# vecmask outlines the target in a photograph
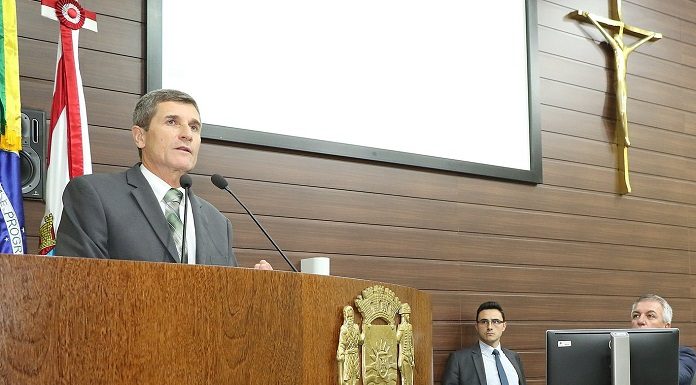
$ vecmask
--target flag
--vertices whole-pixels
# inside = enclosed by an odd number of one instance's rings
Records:
[[[52,107],[50,120],[45,200],[46,198],[46,208],[39,232],[39,254],[54,255],[55,235],[60,223],[62,211],[62,194],[69,180],[92,172],[91,158],[86,111],[78,58],[78,46],[79,32],[82,27],[96,31],[96,14],[86,10],[75,0],[42,0],[42,15],[58,21],[60,30]]]
[[[1,20],[0,53],[0,253],[24,254],[26,249],[26,241],[22,195],[19,152],[22,148],[21,115],[17,29],[16,10],[15,0],[2,0],[1,12],[2,16]]]

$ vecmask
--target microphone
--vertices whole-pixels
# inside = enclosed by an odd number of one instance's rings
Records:
[[[186,249],[186,245],[187,231],[186,233],[187,225],[187,212],[189,191],[192,184],[192,178],[187,174],[183,174],[180,178],[180,185],[184,188],[185,192],[184,197],[184,206],[183,231],[181,251],[181,261],[184,265],[188,263],[188,257],[185,253]]]
[[[211,175],[211,181],[214,185],[220,189],[225,190],[234,197],[237,202],[241,205],[248,214],[279,253],[294,272],[299,272],[296,268],[290,261],[282,250],[278,246],[259,222],[254,215],[227,186],[229,185],[225,178],[218,174]]]

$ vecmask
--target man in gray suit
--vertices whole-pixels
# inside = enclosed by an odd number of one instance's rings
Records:
[[[522,364],[518,354],[502,347],[499,340],[506,328],[505,316],[502,307],[496,302],[485,302],[480,305],[477,311],[476,324],[479,340],[474,346],[451,353],[442,376],[442,385],[527,385]]]
[[[178,263],[237,266],[232,247],[231,224],[228,219],[209,203],[190,192],[188,211],[184,214],[183,189],[180,185],[180,177],[195,167],[200,146],[202,125],[196,101],[186,93],[174,90],[154,90],[145,95],[137,102],[133,115],[132,136],[142,161],[123,173],[88,175],[71,180],[66,187],[63,196],[64,207],[56,238],[56,255]],[[269,270],[271,265],[262,260],[254,267]],[[187,222],[187,232],[183,234],[183,217]],[[182,255],[182,242],[186,245]]]

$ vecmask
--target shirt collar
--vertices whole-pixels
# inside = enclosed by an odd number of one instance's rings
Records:
[[[479,340],[479,344],[480,346],[481,352],[488,355],[492,355],[493,351],[493,350],[497,349],[498,350],[502,353],[502,346],[499,342],[499,345],[495,348],[494,348],[487,344]]]
[[[148,182],[152,189],[158,201],[162,201],[167,193],[172,187],[167,183],[149,170],[141,163],[140,168],[143,175]],[[183,187],[177,189],[183,193],[184,193]]]

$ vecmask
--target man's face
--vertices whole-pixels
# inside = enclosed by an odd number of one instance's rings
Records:
[[[633,328],[668,328],[672,325],[665,322],[663,316],[663,310],[662,306],[659,302],[651,300],[645,300],[636,304],[635,310],[633,310],[631,315]]]
[[[138,148],[142,149],[142,163],[155,174],[166,180],[168,176],[175,174],[182,175],[192,169],[196,163],[201,141],[201,128],[200,115],[194,106],[190,104],[170,101],[158,104],[155,114],[151,120],[147,131],[137,126],[133,126],[133,137]]]
[[[503,321],[503,317],[500,311],[496,309],[488,309],[482,311],[479,313],[476,326],[479,337],[481,341],[492,347],[496,347],[499,345],[499,341],[506,327],[506,323]]]

